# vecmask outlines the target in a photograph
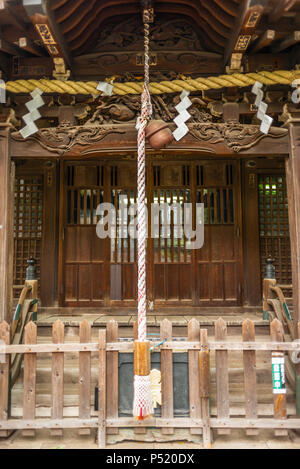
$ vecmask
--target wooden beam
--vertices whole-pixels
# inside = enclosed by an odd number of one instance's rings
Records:
[[[249,0],[242,0],[239,7],[238,12],[233,28],[232,33],[229,39],[225,49],[224,56],[224,65],[228,64],[228,62],[234,50],[235,45],[244,23],[248,11],[249,5]]]
[[[7,55],[1,51],[0,52],[0,71],[4,73],[5,74],[7,79],[9,78],[10,74],[10,61]],[[0,77],[1,78],[3,78],[3,76]]]
[[[66,65],[72,70],[73,60],[67,43],[57,23],[56,24],[54,13],[51,8],[49,0],[23,0],[23,5],[42,40],[51,57],[56,61],[58,59],[63,59]]]
[[[0,12],[6,10],[10,15],[12,23],[21,31],[27,32],[26,31],[28,26],[26,22],[21,20],[20,18],[16,16],[13,5],[9,1],[5,0],[0,0]]]
[[[277,45],[272,48],[272,52],[275,53],[277,53],[282,51],[300,42],[300,31],[295,31],[290,35],[288,36],[282,41]]]
[[[239,7],[238,13],[236,17],[235,23],[232,29],[232,33],[227,44],[224,55],[224,65],[229,64],[229,69],[233,70],[240,68],[242,58],[248,47],[255,32],[255,29],[263,13],[266,0],[242,0]]]
[[[28,57],[29,54],[25,51],[20,48],[14,44],[8,42],[3,39],[0,38],[0,51],[4,52],[10,55],[15,56]]]
[[[277,0],[276,5],[269,14],[268,19],[270,23],[275,23],[287,12],[293,7],[296,2],[296,0]]]
[[[19,47],[24,50],[31,53],[32,54],[38,56],[45,56],[45,50],[30,39],[26,37],[20,37],[18,43],[19,41]]]
[[[239,132],[232,123],[233,135],[228,129],[228,124],[226,124],[226,134],[227,138],[223,140],[222,135],[224,124],[213,124],[214,130],[207,131],[207,125],[199,123],[197,127],[193,124],[189,124],[190,133],[179,143],[172,143],[164,152],[165,158],[172,157],[174,150],[189,154],[197,155],[210,153],[216,155],[238,158],[249,158],[250,155],[255,156],[271,155],[277,158],[288,155],[288,133],[286,129],[272,127],[267,137],[259,132],[259,126],[248,126],[248,131],[253,129],[254,133],[245,133],[241,127]],[[80,132],[71,133],[65,129],[65,135],[72,143],[70,150],[67,150],[56,136],[58,130],[49,128],[49,139],[41,133],[37,133],[33,136],[25,140],[16,132],[12,134],[11,149],[11,155],[15,158],[27,158],[29,152],[31,158],[51,158],[63,153],[64,159],[89,158],[98,157],[105,152],[109,153],[109,157],[113,158],[116,154],[120,155],[132,151],[136,148],[136,130],[133,124],[119,125],[116,131],[104,130],[107,136],[103,137],[102,131],[99,140],[85,146],[75,143]],[[216,134],[220,135],[220,139],[215,144]],[[170,129],[174,130],[176,124],[171,124]],[[149,154],[155,153],[148,146]],[[205,140],[201,137],[207,133]]]
[[[274,41],[276,35],[276,31],[274,30],[268,29],[254,42],[252,47],[251,48],[251,53],[255,53],[268,46]]]
[[[54,76],[58,79],[66,80],[70,75],[73,65],[73,59],[70,52],[69,47],[55,19],[54,13],[51,8],[50,2],[47,0],[23,0],[23,5],[50,56],[53,58],[55,69]],[[70,71],[66,70],[66,67],[70,67]]]
[[[50,0],[45,0],[44,5],[45,3],[45,11],[48,19],[49,25],[57,42],[58,43],[64,59],[70,70],[72,70],[73,64],[73,60],[67,43],[57,23],[56,24],[55,16],[50,4]]]

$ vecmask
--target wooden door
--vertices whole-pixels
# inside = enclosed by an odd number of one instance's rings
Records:
[[[217,161],[204,164],[196,164],[196,199],[198,203],[204,203],[205,217],[204,245],[196,254],[195,274],[197,279],[196,285],[197,299],[199,305],[208,306],[236,306],[241,304],[241,287],[242,283],[241,272],[241,236],[240,179],[238,162]]]
[[[232,306],[241,304],[241,280],[240,185],[238,165],[224,161],[190,162],[159,162],[149,159],[147,170],[147,198],[149,231],[147,243],[147,300],[157,306],[217,306]],[[62,177],[61,192],[63,196],[62,209],[61,276],[63,289],[60,303],[67,306],[137,306],[137,269],[136,240],[122,235],[123,229],[127,229],[131,218],[129,207],[136,202],[136,161],[103,164],[95,162],[66,164]],[[178,204],[182,209],[185,203],[191,203],[196,218],[196,202],[204,204],[205,227],[203,248],[195,250],[191,248],[191,242],[183,235],[178,237],[174,214],[170,208],[170,225],[168,234],[163,232],[163,215],[160,211],[157,237],[151,238],[151,204]],[[103,202],[111,202],[116,212],[116,238],[99,239],[95,228],[99,219],[96,212],[97,206]],[[119,212],[121,201],[126,207],[125,218]]]
[[[158,305],[193,305],[194,282],[193,257],[190,242],[183,233],[180,238],[176,232],[177,226],[175,218],[175,213],[169,208],[175,204],[179,205],[183,214],[184,203],[192,203],[192,192],[191,173],[193,166],[190,164],[181,163],[173,164],[167,163],[153,164],[151,174],[153,178],[153,188],[150,199],[155,204],[159,204],[161,208],[164,204],[169,206],[166,214],[163,210],[159,212],[157,237],[149,239],[151,258],[148,256],[149,261],[150,291],[151,299]],[[164,223],[164,216],[169,218],[169,228],[165,232]]]
[[[171,223],[169,237],[165,238],[160,234],[158,239],[151,240],[151,255],[153,275],[150,274],[152,289],[152,298],[157,305],[228,306],[241,305],[241,237],[240,182],[238,164],[220,160],[206,162],[164,163],[152,166],[153,188],[152,201],[160,203],[178,203],[182,206],[186,203],[192,203],[194,221],[197,217],[196,208],[196,203],[204,205],[204,243],[201,249],[192,250],[190,241],[183,235],[181,239],[177,239],[174,235],[175,225]]]
[[[107,269],[105,261],[105,240],[98,238],[96,232],[97,217],[96,212],[97,206],[104,201],[104,170],[103,165],[96,163],[92,164],[69,164],[64,167],[62,192],[63,200],[63,223],[61,252],[63,267],[62,276],[62,303],[66,306],[104,306]]]
[[[137,299],[137,244],[136,239],[128,235],[128,226],[131,220],[135,216],[130,214],[130,209],[137,201],[136,178],[136,162],[124,163],[120,163],[108,166],[109,176],[109,193],[108,200],[114,207],[116,215],[116,237],[109,240],[109,271],[110,275],[109,288],[109,295],[111,305],[135,306]],[[123,210],[121,206],[123,203]]]

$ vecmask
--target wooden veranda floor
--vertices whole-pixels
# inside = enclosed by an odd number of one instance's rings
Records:
[[[220,317],[223,317],[227,324],[228,328],[232,329],[232,333],[236,328],[239,333],[242,323],[247,319],[252,320],[258,330],[269,329],[269,322],[263,319],[262,311],[257,308],[250,308],[249,311],[240,312],[234,312],[225,308],[217,308],[207,309],[201,314],[196,311],[187,310],[185,311],[174,308],[169,310],[159,310],[147,313],[147,322],[148,332],[158,332],[160,324],[165,318],[172,322],[175,333],[179,336],[184,335],[189,322],[192,318],[196,318],[199,322],[201,327],[207,328],[209,332],[214,328],[215,321]],[[59,319],[63,322],[66,327],[73,328],[77,328],[83,320],[87,320],[94,329],[105,327],[108,322],[113,320],[117,321],[123,337],[132,337],[133,325],[137,318],[137,314],[135,309],[101,310],[97,312],[93,309],[55,308],[42,308],[38,316],[37,324],[40,334],[45,336],[50,334],[50,330],[54,322]]]

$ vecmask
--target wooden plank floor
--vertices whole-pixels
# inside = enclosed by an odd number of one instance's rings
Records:
[[[228,326],[240,326],[246,318],[254,322],[255,326],[268,326],[269,322],[262,319],[262,313],[225,314],[221,312],[207,315],[203,314],[199,315],[190,313],[186,314],[184,312],[180,314],[176,312],[169,314],[148,313],[147,318],[147,326],[158,326],[165,318],[172,322],[173,326],[186,326],[192,318],[196,318],[200,323],[200,327],[212,326],[219,317],[223,317]],[[117,320],[119,327],[126,326],[132,326],[137,319],[137,314],[124,311],[124,314],[117,314],[113,312],[109,314],[105,313],[92,313],[87,312],[78,314],[68,314],[63,310],[54,313],[50,309],[46,312],[38,313],[38,318],[37,325],[41,327],[45,326],[50,327],[58,318],[67,326],[79,326],[84,319],[88,321],[92,326],[101,327],[105,326],[110,320]]]

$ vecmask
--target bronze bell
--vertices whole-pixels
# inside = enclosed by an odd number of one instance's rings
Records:
[[[146,129],[146,137],[149,141],[149,143],[153,149],[159,150],[165,147],[173,142],[173,136],[172,132],[169,128],[168,124],[161,120],[151,120],[148,125]]]

